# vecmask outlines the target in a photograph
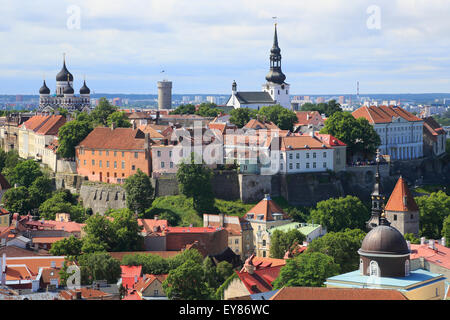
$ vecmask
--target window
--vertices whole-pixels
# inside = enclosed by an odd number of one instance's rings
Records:
[[[306,168],[309,169],[310,168],[310,164],[308,163],[306,163]]]
[[[323,152],[323,157],[326,158],[327,154],[326,152]]]
[[[84,159],[83,164],[86,165],[86,160],[85,161]]]
[[[102,160],[100,160],[99,163],[99,167],[102,168]]]
[[[95,160],[92,160],[92,166],[95,166]]]
[[[313,154],[313,158],[316,158],[316,153],[314,152]]]
[[[280,160],[283,159],[283,153],[280,153]]]
[[[412,213],[410,216],[411,220],[414,219],[414,215]]]
[[[300,158],[300,154],[298,153],[296,153],[296,159],[299,159]]]
[[[263,240],[262,244],[265,248],[266,244],[266,240]]]
[[[172,151],[169,151],[169,157],[172,157]]]
[[[114,151],[114,157],[118,156],[117,155],[117,153],[118,152]]]
[[[394,221],[397,221],[397,216],[398,215],[394,214]]]
[[[283,170],[283,163],[281,163],[280,166],[280,170]]]
[[[109,151],[106,151],[106,156],[109,156]]]
[[[95,151],[93,149],[92,151],[92,155],[95,155]]]
[[[138,158],[138,152],[135,152],[134,155],[135,158]]]
[[[376,261],[371,261],[370,264],[370,268],[369,266],[370,272],[370,276],[374,276],[379,277],[380,275],[380,271],[378,265]]]
[[[316,168],[316,162],[313,162],[313,168]]]
[[[109,161],[106,162],[106,167],[109,168]]]
[[[326,162],[323,162],[323,168],[327,168],[327,166]]]
[[[165,167],[165,163],[163,162],[161,162],[161,168],[164,168]]]
[[[239,245],[237,244],[239,244],[239,239],[235,239],[235,244]]]
[[[363,275],[364,274],[363,265],[363,261],[364,260],[360,259],[359,270],[360,268],[360,274]]]
[[[118,162],[114,161],[114,168],[117,168],[117,163]]]
[[[290,154],[289,155],[289,159],[291,159],[292,161],[293,157],[292,153]]]
[[[125,169],[125,161],[122,161],[122,169]]]
[[[306,158],[309,158],[309,153],[306,153]]]
[[[159,294],[158,290],[154,290],[154,296],[158,296]]]
[[[157,151],[157,157],[161,157],[161,151]]]
[[[292,163],[289,163],[289,169],[293,169],[293,167]]]
[[[173,162],[170,162],[170,168],[173,168]]]
[[[102,156],[102,151],[100,150],[99,152],[99,156]]]
[[[122,152],[122,157],[124,157],[125,153],[126,152]]]
[[[266,251],[263,251],[263,257],[266,257]]]
[[[132,165],[132,170],[135,170],[135,165]]]
[[[300,163],[296,163],[296,169],[300,169]]]

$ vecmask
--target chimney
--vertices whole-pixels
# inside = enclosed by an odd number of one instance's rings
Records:
[[[144,148],[146,150],[148,150],[150,146],[150,140],[149,133],[145,133]]]
[[[407,243],[408,250],[411,251],[411,245],[410,241],[406,241]]]
[[[432,239],[431,238],[428,242],[429,246],[429,248],[434,250],[435,248],[435,241]]]
[[[445,247],[446,245],[446,239],[447,238],[443,237],[441,239],[441,245]]]
[[[406,206],[407,206],[407,196],[405,196],[407,195],[403,196],[403,205]]]
[[[158,220],[159,218],[159,216],[158,215],[154,215],[154,220]]]
[[[146,279],[146,274],[144,272],[143,276],[143,280],[145,283]]]
[[[265,194],[264,200],[271,200],[270,195],[271,194]]]
[[[426,240],[425,237],[421,237],[420,240],[421,241],[420,244],[423,245],[424,245]]]
[[[220,227],[223,227],[224,225],[224,215],[223,213],[219,213],[219,223]]]
[[[116,128],[116,124],[113,122],[112,122],[110,127],[112,131],[113,130]]]
[[[307,115],[307,120],[311,119],[310,118],[309,112]]]
[[[132,123],[132,126],[133,130],[136,130],[137,128],[136,120],[135,119]]]

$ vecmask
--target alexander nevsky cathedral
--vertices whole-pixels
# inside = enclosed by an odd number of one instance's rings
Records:
[[[87,86],[85,81],[79,92],[80,96],[75,96],[74,93],[73,83],[74,79],[73,75],[68,70],[64,59],[63,66],[60,72],[56,76],[56,90],[55,94],[51,95],[50,90],[47,86],[45,80],[44,81],[42,86],[39,91],[40,95],[39,104],[39,112],[51,112],[60,107],[65,109],[70,112],[77,111],[85,111],[89,112],[91,108],[90,101],[90,90]]]

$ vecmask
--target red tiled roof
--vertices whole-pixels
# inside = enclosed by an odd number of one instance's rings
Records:
[[[29,257],[21,257],[7,258],[7,265],[26,265],[33,275],[37,275],[40,268],[51,267],[53,261],[54,263],[55,261],[56,267],[61,267],[64,261],[65,260],[63,256],[31,256],[33,257],[27,256]]]
[[[271,129],[280,130],[280,128],[272,122],[268,121],[262,121],[255,119],[251,119],[244,127],[244,128],[249,129],[253,129],[257,130],[260,129]]]
[[[299,126],[303,125],[324,123],[324,121],[318,111],[297,111],[296,113],[297,119],[297,123],[294,124],[298,126]]]
[[[131,128],[117,128],[113,129],[104,127],[97,127],[91,132],[89,134],[77,147],[81,147],[91,149],[100,149],[123,150],[143,150],[145,141],[143,132],[138,129],[135,130]]]
[[[21,257],[40,256],[46,256],[42,254],[40,254],[30,250],[24,249],[14,246],[5,246],[1,248],[0,249],[0,257],[5,253],[7,257]]]
[[[219,230],[216,229],[218,228],[208,227],[167,227],[166,232],[175,233],[213,233]]]
[[[339,146],[346,146],[346,144],[341,141],[330,134],[320,134],[319,132],[315,132],[315,136],[317,137],[323,142],[328,145],[332,147]]]
[[[50,244],[54,243],[63,239],[66,239],[66,237],[33,237],[32,240],[33,243],[40,244]]]
[[[447,269],[450,269],[450,249],[442,245],[437,241],[435,241],[435,250],[429,248],[428,244],[421,245],[419,244],[411,244],[411,252],[410,259],[414,259],[423,258],[427,261],[435,264]]]
[[[385,207],[386,212],[387,211],[410,212],[419,211],[418,207],[407,185],[405,180],[401,177],[400,177]]]
[[[67,119],[63,116],[59,115],[51,115],[43,124],[36,132],[37,134],[44,135],[54,135],[54,136],[58,135],[59,128],[65,124],[66,120]]]
[[[263,219],[260,221],[272,221],[274,220],[273,215],[275,213],[280,213],[283,215],[283,219],[289,219],[288,215],[272,200],[270,199],[264,198],[264,199],[260,201],[260,202],[247,212],[244,218],[248,219],[248,214],[254,214],[254,218],[252,219],[258,219],[258,215],[263,215]]]
[[[392,122],[392,117],[400,117],[408,121],[412,121],[414,122],[423,120],[415,116],[411,113],[405,110],[400,107],[386,106],[381,106],[377,107],[373,106],[370,107],[364,106],[352,112],[352,114],[356,119],[362,117],[367,119],[371,124],[380,123],[385,123]]]
[[[148,133],[151,139],[163,139],[164,137],[164,136],[153,128],[152,125],[150,125],[146,124],[148,125],[143,125],[139,127],[139,131],[140,130],[145,133]]]
[[[45,221],[47,225],[51,225],[53,226],[53,230],[62,230],[70,233],[77,232],[81,232],[82,228],[87,224],[78,223],[73,221],[69,221],[65,222],[63,221],[47,220]]]
[[[428,117],[423,119],[424,121],[424,133],[429,136],[432,140],[437,141],[437,137],[440,135],[444,135],[446,134],[444,129],[437,123],[433,117]]]
[[[236,271],[236,272],[240,279],[247,289],[250,294],[266,292],[273,290],[272,283],[278,276],[282,267],[280,264],[279,266],[257,267],[252,274],[245,271]]]
[[[44,122],[48,120],[50,116],[38,115],[32,117],[23,123],[20,127],[23,128],[34,131],[38,130],[43,124]]]
[[[167,279],[168,275],[168,274],[155,275],[151,274],[146,274],[146,278],[145,281],[142,277],[139,281],[135,286],[136,291],[141,292],[145,290],[148,286],[156,280],[160,282],[161,283]]]
[[[135,276],[140,277],[142,272],[142,266],[130,266],[122,265],[120,266],[122,271],[121,277],[124,278],[125,276],[125,278],[129,277],[134,278]]]
[[[168,227],[168,222],[167,220],[143,219],[138,219],[138,224],[139,226],[143,226],[143,231],[150,233],[159,232],[161,232]]]
[[[379,289],[342,288],[333,288],[311,287],[284,287],[272,296],[269,300],[408,300],[399,290]]]
[[[290,136],[281,138],[280,150],[286,151],[287,150],[311,149],[325,149],[329,148],[325,143],[321,141],[317,138],[312,137],[308,135],[304,135],[300,136]]]

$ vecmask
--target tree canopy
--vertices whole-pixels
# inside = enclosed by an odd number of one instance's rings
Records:
[[[119,109],[115,106],[111,105],[107,99],[103,97],[99,99],[99,103],[98,104],[92,111],[90,115],[90,117],[94,123],[94,124],[103,126],[107,126],[108,117]]]
[[[347,197],[333,198],[318,202],[315,209],[311,209],[310,218],[314,223],[318,223],[327,228],[328,231],[333,231],[337,232],[349,228],[354,229],[358,228],[363,229],[365,228],[365,222],[369,219],[370,215],[369,209],[362,203],[360,199],[354,196],[345,196]]]
[[[379,136],[367,119],[363,118],[355,119],[352,114],[345,112],[336,112],[328,118],[325,122],[324,128],[319,132],[330,134],[347,144],[347,150],[350,155],[360,153],[367,157],[373,156],[380,145],[381,141]]]
[[[93,128],[92,124],[89,120],[89,116],[83,116],[80,114],[79,116],[80,120],[76,119],[65,123],[64,125],[60,127],[58,134],[59,139],[57,152],[62,158],[71,159],[75,157],[75,148],[81,141],[85,139],[87,135],[91,132]]]
[[[57,213],[69,213],[71,220],[79,223],[84,222],[85,218],[85,213],[84,209],[81,205],[77,203],[76,197],[71,194],[69,190],[58,190],[49,198],[42,203],[39,208],[39,216],[48,220],[54,220]]]
[[[332,116],[334,113],[339,112],[343,112],[339,103],[336,103],[336,100],[331,100],[327,103],[320,103],[316,104],[310,103],[306,103],[301,106],[301,111],[317,111],[321,114],[325,114],[326,118]]]
[[[78,239],[73,236],[68,237],[70,238],[66,238],[58,241],[52,244],[50,251],[49,251],[51,255],[58,256],[79,256],[81,253],[82,244],[83,244],[82,240]]]
[[[286,251],[291,250],[293,245],[294,246],[297,244],[302,244],[306,237],[298,229],[293,229],[286,232],[279,230],[275,230],[272,234],[270,238],[270,255],[272,258],[283,259]]]
[[[187,197],[193,199],[193,207],[198,212],[211,212],[214,208],[214,195],[212,189],[211,181],[213,173],[212,173],[211,169],[207,168],[203,163],[196,163],[193,152],[191,156],[190,162],[183,161],[179,164],[177,174],[177,181],[178,179],[180,193],[184,194]]]
[[[339,274],[339,266],[334,262],[333,258],[320,252],[308,252],[308,251],[286,261],[286,265],[282,267],[278,277],[273,283],[274,289],[279,289],[285,286],[294,287],[302,286],[311,287],[323,287],[326,279]]]
[[[136,212],[141,215],[144,215],[146,209],[150,208],[152,204],[153,198],[154,189],[151,183],[150,177],[138,169],[136,174],[132,175],[125,179],[124,188],[126,192],[126,200],[127,206],[132,212]]]
[[[230,115],[230,122],[234,124],[239,128],[241,128],[245,126],[251,119],[256,118],[257,114],[257,111],[249,108],[239,108],[231,110]]]
[[[33,182],[39,177],[43,175],[39,165],[36,161],[32,160],[25,160],[27,161],[22,161],[18,163],[15,167],[5,169],[5,177],[13,187],[16,183],[19,186],[30,187]]]
[[[319,238],[313,240],[308,246],[307,252],[320,252],[333,258],[334,262],[340,266],[340,273],[346,273],[358,269],[359,263],[359,256],[358,251],[366,234],[366,233],[359,229],[346,229],[345,231],[337,232],[330,232]]]
[[[260,109],[257,113],[259,116],[264,118],[268,121],[270,121],[277,125],[280,129],[284,130],[288,130],[293,131],[293,125],[297,122],[297,118],[296,113],[279,105],[274,105],[272,106],[265,106]]]
[[[126,128],[130,128],[131,126],[131,122],[130,122],[125,114],[125,112],[121,111],[115,111],[108,116],[107,121],[107,126],[111,126],[114,122],[114,126],[117,127]]]
[[[450,214],[450,197],[446,193],[442,191],[437,191],[439,192],[434,192],[427,196],[416,197],[415,200],[419,208],[420,220],[420,234],[425,237],[429,239],[436,239],[440,238],[443,226],[444,221]]]

